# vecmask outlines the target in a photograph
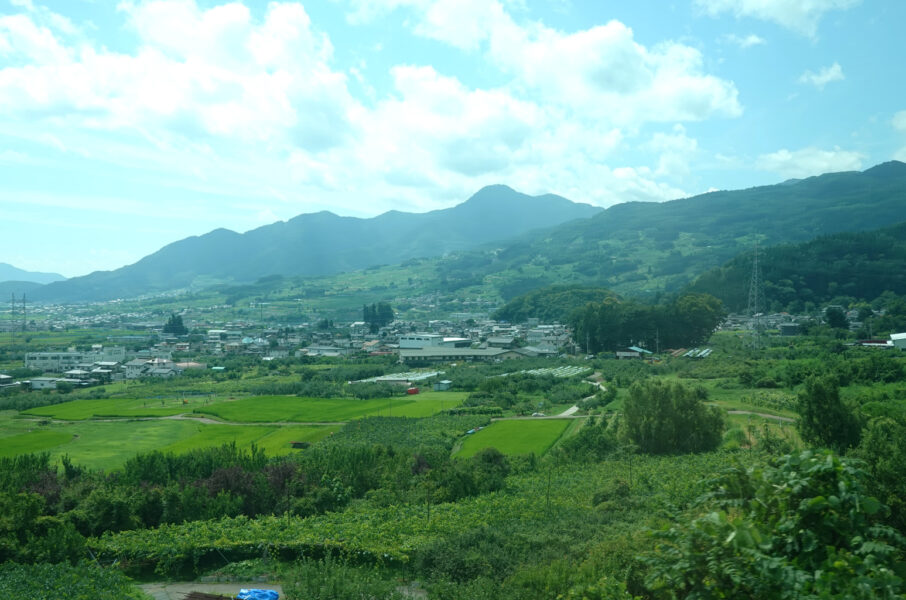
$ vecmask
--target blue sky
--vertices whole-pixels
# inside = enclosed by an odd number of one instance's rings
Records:
[[[662,201],[717,189],[737,189],[832,171],[863,169],[891,159],[906,160],[906,3],[899,0],[592,0],[321,0],[314,2],[0,0],[0,260],[21,268],[75,275],[127,265],[171,242],[220,227],[243,231],[305,212],[328,210],[344,215],[372,216],[388,210],[424,211],[458,204],[484,185],[500,182],[530,194],[551,192],[606,207],[624,201]]]

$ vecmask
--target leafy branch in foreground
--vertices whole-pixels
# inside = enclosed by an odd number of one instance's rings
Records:
[[[703,516],[654,534],[661,541],[648,561],[651,568],[647,582],[657,598],[681,598],[705,600],[724,598],[780,599],[823,598],[900,598],[905,588],[902,580],[894,571],[906,547],[903,536],[880,522],[886,507],[863,491],[866,474],[853,462],[826,451],[806,451],[800,454],[786,455],[765,466],[731,468],[711,483],[711,491],[698,501]]]

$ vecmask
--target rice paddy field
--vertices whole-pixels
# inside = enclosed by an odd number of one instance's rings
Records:
[[[498,421],[487,427],[468,436],[455,456],[467,459],[485,448],[494,447],[504,454],[511,455],[525,455],[533,453],[539,456],[545,453],[563,434],[571,423],[570,419],[548,419],[530,420],[521,419],[515,420]]]
[[[344,422],[368,416],[426,417],[460,405],[468,394],[458,392],[427,392],[416,395],[378,399],[362,400],[347,398],[318,399],[289,396],[258,396],[206,406],[195,409],[196,413],[214,416],[227,421],[257,423],[291,422],[306,423],[327,423]]]

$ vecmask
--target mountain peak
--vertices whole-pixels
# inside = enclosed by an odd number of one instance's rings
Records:
[[[877,165],[865,170],[863,174],[879,178],[901,177],[906,176],[906,163],[896,160],[892,160]]]

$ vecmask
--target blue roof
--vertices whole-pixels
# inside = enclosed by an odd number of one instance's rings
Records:
[[[641,353],[650,354],[652,354],[652,352],[648,350],[635,346],[631,346],[627,349],[629,350]]]

